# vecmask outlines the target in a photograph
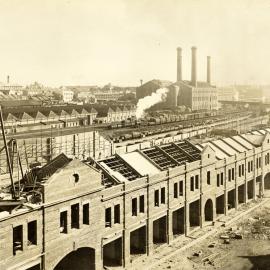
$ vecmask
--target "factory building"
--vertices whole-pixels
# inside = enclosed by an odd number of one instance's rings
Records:
[[[270,190],[270,128],[231,137],[193,144],[189,141],[173,142],[99,160],[93,166],[75,159],[71,160],[62,154],[43,167],[33,172],[36,180],[34,189],[30,182],[20,182],[25,187],[20,199],[16,201],[10,200],[10,192],[2,193],[0,203],[0,245],[6,247],[0,249],[0,269],[8,269],[37,270],[41,269],[52,270],[66,269],[67,265],[79,270],[118,267],[131,268],[154,253],[157,246],[171,244],[176,238],[188,236],[194,231],[210,224],[221,217],[235,211],[243,204],[262,196],[266,190]]]
[[[197,47],[192,47],[191,77],[190,81],[182,79],[182,49],[177,47],[177,80],[174,84],[167,81],[152,80],[148,82],[137,88],[136,95],[137,93],[137,99],[139,99],[149,95],[154,92],[159,88],[163,87],[167,87],[169,90],[165,104],[168,106],[176,107],[177,106],[185,106],[193,111],[208,110],[218,110],[218,96],[217,88],[211,84],[211,60],[210,56],[207,56],[207,72],[206,81],[197,81]]]
[[[180,90],[178,96],[178,105],[183,105],[193,110],[217,110],[218,106],[217,93],[217,89],[211,85],[211,60],[210,56],[207,56],[207,78],[206,82],[202,82],[197,80],[197,48],[192,46],[192,58],[191,77],[191,81],[185,81],[181,80],[176,82],[176,84]],[[181,69],[182,65],[178,64],[179,69],[177,71],[177,78],[181,77],[179,74],[183,73]],[[181,54],[181,49],[178,47],[177,54]],[[178,60],[181,61],[182,57],[178,57]]]

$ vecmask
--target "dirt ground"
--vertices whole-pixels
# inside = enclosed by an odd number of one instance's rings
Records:
[[[194,270],[211,270],[215,269],[232,270],[270,270],[270,201],[268,203],[258,208],[233,225],[221,229],[214,235],[204,240],[200,243],[182,253],[169,259],[154,269]]]

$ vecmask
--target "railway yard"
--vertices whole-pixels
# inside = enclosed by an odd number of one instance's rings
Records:
[[[148,118],[148,120],[137,123],[136,122],[122,123],[115,123],[112,125],[108,125],[108,129],[104,130],[103,129],[103,133],[110,137],[114,142],[118,142],[150,136],[167,132],[172,132],[177,131],[180,133],[184,130],[189,128],[198,127],[208,127],[209,129],[214,128],[224,127],[227,123],[233,129],[240,124],[236,121],[248,121],[248,119],[253,119],[254,117],[250,111],[242,112],[244,111],[236,111],[232,113],[227,112],[222,114],[210,116],[200,115],[194,116],[188,119],[178,120],[174,118],[169,118],[165,122],[161,122],[159,118]],[[258,124],[261,123],[257,120]]]

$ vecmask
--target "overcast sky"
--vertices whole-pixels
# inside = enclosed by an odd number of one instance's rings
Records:
[[[270,0],[260,0],[117,0],[0,0],[0,81],[4,81],[8,73],[11,77],[11,81],[26,84],[34,81],[38,81],[46,85],[97,84],[101,85],[108,83],[123,85],[138,85],[141,78],[145,81],[155,78],[175,81],[176,75],[176,47],[180,46],[183,50],[183,79],[190,79],[190,64],[191,46],[197,46],[198,72],[198,80],[206,80],[206,55],[212,55],[212,79],[216,84],[233,83],[250,83],[257,84],[270,83]]]

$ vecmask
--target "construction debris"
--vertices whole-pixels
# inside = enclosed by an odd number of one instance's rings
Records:
[[[243,235],[239,233],[235,233],[235,239],[243,239]]]
[[[220,235],[220,239],[225,239],[225,240],[230,238],[229,235]]]
[[[224,239],[224,244],[230,244],[230,240],[228,239]]]
[[[216,242],[213,242],[209,244],[208,247],[210,248],[214,248],[216,246]]]
[[[197,256],[198,257],[202,256],[203,252],[201,250],[199,251],[194,253],[193,256]]]

